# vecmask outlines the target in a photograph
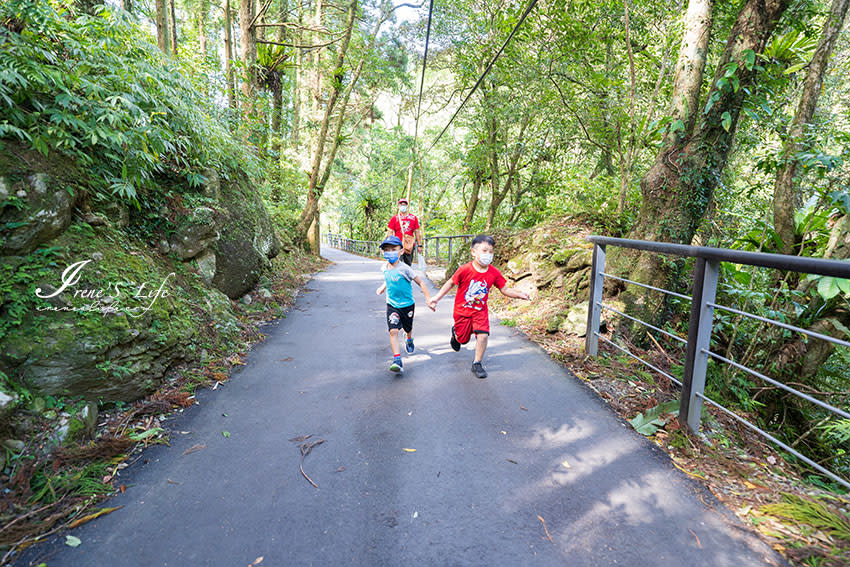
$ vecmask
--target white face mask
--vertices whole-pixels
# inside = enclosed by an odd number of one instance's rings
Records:
[[[481,253],[478,258],[478,263],[484,266],[490,265],[493,259],[494,255],[493,253]]]
[[[408,207],[406,205],[402,205],[398,208],[401,213],[405,213],[408,211]]]

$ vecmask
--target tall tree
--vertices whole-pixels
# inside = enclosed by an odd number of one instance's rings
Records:
[[[833,0],[830,11],[825,21],[819,44],[807,68],[806,75],[797,108],[782,149],[782,159],[775,179],[773,204],[774,212],[774,227],[781,240],[781,253],[789,254],[794,253],[796,233],[794,219],[797,201],[797,178],[800,171],[800,161],[798,155],[805,143],[821,92],[830,57],[843,25],[850,4],[850,0]]]
[[[234,75],[232,62],[233,56],[232,21],[232,16],[230,0],[224,0],[224,43],[225,71],[227,87],[228,106],[232,109],[236,108]]]
[[[343,37],[338,49],[331,82],[331,89],[314,147],[313,152],[307,196],[307,203],[299,219],[297,233],[315,254],[319,253],[319,243],[315,236],[315,230],[318,225],[319,200],[323,189],[319,184],[323,154],[332,115],[343,86],[345,56],[347,52],[355,22],[358,0],[353,0],[349,3]]]
[[[177,31],[177,23],[175,5],[175,0],[168,0],[169,4],[170,19],[171,47],[173,55],[177,56],[178,52]]]
[[[198,30],[199,46],[201,55],[204,60],[207,56],[207,47],[206,24],[208,9],[208,0],[199,0],[198,5]]]
[[[241,88],[243,103],[243,115],[248,116],[253,112],[255,95],[257,84],[257,73],[256,69],[257,51],[255,19],[256,15],[255,0],[240,0],[239,14],[240,32],[241,59],[243,66],[243,78]]]
[[[160,50],[164,53],[168,53],[169,48],[168,23],[166,0],[155,0],[155,21],[157,33],[157,43]]]
[[[690,244],[703,217],[728,160],[745,94],[756,80],[756,54],[761,52],[791,0],[748,0],[739,12],[726,40],[704,107],[692,132],[685,131],[679,142],[660,151],[654,164],[641,180],[642,201],[639,220],[630,234],[631,238]],[[648,282],[665,282],[671,275],[659,255],[642,254],[631,272],[633,280]],[[674,106],[677,98],[684,96],[690,101],[684,110],[690,114],[695,107],[693,91],[699,83],[697,75],[686,69],[679,75],[683,62],[681,57],[677,69],[677,84],[673,94]],[[696,37],[709,31],[707,18],[702,17],[692,20]],[[693,52],[697,62],[700,54]]]

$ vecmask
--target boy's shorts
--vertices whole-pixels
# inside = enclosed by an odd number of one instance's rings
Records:
[[[403,329],[406,333],[410,333],[412,330],[414,313],[415,309],[415,304],[401,308],[397,308],[387,303],[387,322],[389,330],[398,329]]]
[[[481,310],[470,316],[455,316],[454,320],[455,322],[453,331],[457,340],[460,344],[466,344],[470,339],[473,333],[477,334],[480,333],[489,334],[490,330],[489,321],[489,313],[485,310]]]

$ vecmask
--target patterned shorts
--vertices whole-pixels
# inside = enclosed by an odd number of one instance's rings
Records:
[[[396,329],[402,329],[409,334],[412,330],[415,304],[401,308],[396,308],[387,303],[387,322],[389,330]]]

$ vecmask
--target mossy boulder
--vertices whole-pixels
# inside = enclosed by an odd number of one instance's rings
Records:
[[[218,239],[219,234],[218,227],[218,219],[215,211],[208,207],[198,207],[181,220],[178,227],[169,239],[169,250],[182,260],[186,261],[199,255],[208,249],[213,242]]]
[[[120,230],[105,226],[95,229],[82,223],[73,225],[52,243],[49,264],[39,264],[37,252],[23,258],[14,275],[33,284],[10,290],[18,298],[32,302],[29,312],[11,332],[0,333],[0,370],[38,395],[81,396],[89,400],[116,401],[134,400],[151,392],[157,387],[168,369],[180,361],[193,359],[195,352],[185,347],[196,339],[203,328],[198,321],[216,321],[218,328],[237,335],[239,328],[227,297],[207,285],[187,264],[173,263]],[[88,259],[79,272],[79,281],[49,300],[36,299],[34,288],[56,291],[61,285],[61,275],[65,267]]]
[[[258,193],[250,184],[246,176],[240,174],[237,178],[221,182],[221,202],[224,208],[224,216],[219,238],[212,247],[215,254],[215,275],[212,281],[213,285],[232,299],[238,299],[256,285],[264,268],[268,266],[269,260],[279,253],[280,245],[275,234],[271,219]]]
[[[0,177],[0,255],[20,255],[29,253],[43,243],[51,240],[66,230],[72,219],[74,199],[71,193],[60,180],[45,172],[37,172],[16,181],[11,177]]]

